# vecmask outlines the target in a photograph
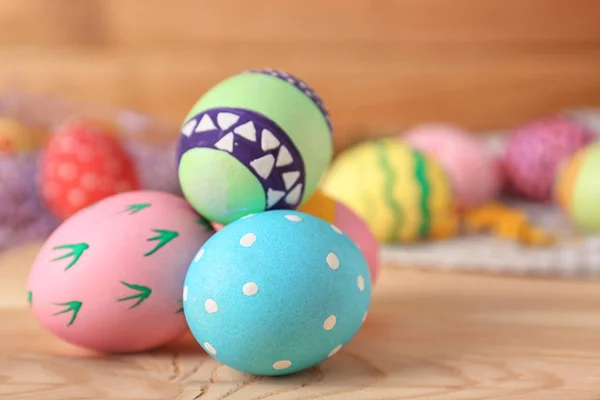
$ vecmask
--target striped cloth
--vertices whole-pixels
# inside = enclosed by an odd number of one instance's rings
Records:
[[[503,239],[495,238],[485,235],[462,237],[436,242],[402,246],[384,246],[381,251],[382,261],[401,267],[418,267],[440,269],[456,269],[487,272],[529,275],[549,275],[569,277],[600,277],[600,236],[579,236],[569,221],[556,206],[524,203],[512,203],[527,212],[533,222],[552,232],[559,232],[569,238],[549,247],[526,246]]]

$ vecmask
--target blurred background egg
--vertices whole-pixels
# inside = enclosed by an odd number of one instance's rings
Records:
[[[32,240],[45,237],[57,226],[57,222],[43,204],[38,193],[36,181],[37,169],[38,150],[44,135],[39,131],[27,127],[15,119],[3,116],[0,120],[0,249],[20,245]]]
[[[0,155],[0,250],[13,246],[18,246],[34,240],[45,238],[57,227],[58,221],[47,209],[40,198],[36,181],[38,152],[17,153],[8,155]]]
[[[186,271],[197,250],[214,233],[182,198],[166,193],[147,191],[137,191],[112,196],[74,215],[57,228],[42,247],[31,269],[27,285],[28,297],[33,315],[44,327],[57,336],[73,344],[105,352],[124,352],[144,350],[160,346],[176,338],[186,331],[181,295]]]
[[[139,180],[133,163],[116,138],[114,132],[99,125],[73,119],[59,126],[48,141],[40,158],[39,173],[39,190],[46,205],[58,218],[65,219],[87,206],[114,194],[139,189]]]
[[[352,339],[366,318],[371,296],[371,279],[366,261],[352,240],[328,222],[308,214],[290,210],[274,210],[256,214],[227,225],[213,236],[198,252],[188,271],[183,294],[185,315],[193,335],[206,351],[219,361],[235,369],[257,375],[284,375],[309,368],[334,355]]]
[[[519,127],[512,131],[508,139],[503,163],[505,176],[510,189],[525,199],[540,202],[549,202],[552,198],[552,189],[556,176],[557,170],[561,163],[578,150],[596,139],[595,134],[588,128],[571,118],[564,116],[556,116],[533,121]]]
[[[230,77],[207,91],[192,108],[182,125],[178,148],[178,174],[182,190],[185,196],[200,214],[217,223],[228,223],[248,214],[271,209],[295,209],[314,192],[332,157],[332,140],[328,114],[320,99],[306,83],[284,71],[274,70],[252,70]]]
[[[600,144],[593,144],[576,152],[573,156],[562,165],[557,176],[555,191],[556,201],[577,226],[587,233],[600,233]]]
[[[423,124],[406,132],[401,137],[414,147],[430,156],[440,163],[445,170],[452,184],[457,201],[462,205],[472,207],[481,206],[496,199],[501,187],[501,171],[496,159],[483,142],[482,139],[463,129],[449,124]]]
[[[375,283],[379,273],[379,245],[366,222],[348,207],[340,202],[333,199],[318,189],[310,199],[299,208],[299,211],[310,214],[331,223],[351,238],[361,251],[367,262],[371,275],[372,282]]]
[[[40,139],[33,130],[27,128],[17,121],[11,118],[4,117],[0,119],[0,156],[11,154],[29,152],[37,149],[40,143]]]
[[[454,209],[454,200],[451,186],[441,166],[428,156],[395,138],[387,138],[363,142],[344,151],[334,161],[321,188],[326,194],[348,206],[365,220],[380,243],[400,242],[410,242],[435,236],[446,224]]]
[[[163,191],[175,194],[182,194],[178,180],[176,162],[174,155],[176,154],[176,143],[148,143],[141,140],[124,140],[123,147],[132,159],[141,187],[147,190],[152,190]]]

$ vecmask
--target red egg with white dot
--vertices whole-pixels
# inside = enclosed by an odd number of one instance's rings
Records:
[[[41,196],[49,210],[61,219],[65,219],[82,209],[98,201],[115,194],[140,189],[139,181],[132,161],[112,132],[105,127],[85,121],[74,120],[59,126],[48,141],[40,158],[38,183]]]

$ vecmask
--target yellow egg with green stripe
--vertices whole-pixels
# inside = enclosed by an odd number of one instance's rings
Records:
[[[555,199],[561,207],[571,218],[579,228],[588,233],[600,233],[600,143],[582,149],[575,153],[561,168],[557,176],[554,189]]]
[[[348,205],[365,219],[378,240],[383,243],[400,242],[410,242],[431,237],[437,227],[447,223],[450,217],[454,202],[450,183],[441,166],[431,159],[398,139],[385,138],[363,142],[345,151],[336,158],[325,179],[322,188],[324,192]]]

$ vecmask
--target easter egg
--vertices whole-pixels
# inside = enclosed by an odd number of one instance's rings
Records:
[[[451,125],[437,124],[426,124],[412,128],[401,137],[414,147],[436,159],[445,170],[452,184],[457,201],[462,205],[474,207],[481,206],[492,201],[498,196],[501,186],[501,173],[496,158],[488,150],[483,141],[467,131]]]
[[[557,176],[554,193],[558,204],[571,218],[577,226],[587,233],[600,233],[600,144],[593,144],[578,151],[562,165]]]
[[[326,221],[332,224],[338,229],[352,239],[361,251],[366,260],[369,267],[372,282],[375,282],[379,273],[379,245],[365,221],[349,208],[340,202],[335,200],[318,189],[310,199],[299,208],[299,211],[313,215]]]
[[[453,196],[450,184],[445,173],[439,164],[427,156],[407,144],[396,139],[387,138],[363,142],[346,150],[337,157],[323,183],[322,190],[327,194],[348,206],[366,221],[379,243],[402,242],[411,242],[422,239],[429,238],[439,224],[445,224],[453,209]]]
[[[15,120],[10,118],[0,118],[0,155],[27,152],[37,149],[39,141],[37,139],[34,132]]]
[[[117,193],[139,189],[138,177],[131,159],[111,132],[101,129],[98,125],[77,121],[70,121],[59,127],[48,141],[40,158],[39,175],[40,192],[47,207],[60,219],[65,219],[89,205]]]
[[[594,133],[587,128],[570,118],[563,116],[557,116],[531,122],[516,129],[510,134],[503,163],[508,186],[519,195],[529,200],[541,202],[546,202],[552,199],[552,189],[558,168],[562,162],[571,156],[574,152],[592,142],[595,138]]]
[[[320,99],[306,83],[293,76],[282,71],[266,70],[252,70],[231,77],[213,87],[198,100],[184,121],[178,144],[178,174],[183,194],[199,213],[212,221],[224,224],[234,221],[245,215],[272,209],[295,209],[312,195],[330,162],[332,155],[332,139],[328,115]]]
[[[44,327],[57,336],[75,345],[105,352],[119,352],[140,351],[160,346],[178,337],[187,330],[182,308],[182,288],[188,266],[198,249],[214,233],[208,222],[198,216],[183,198],[167,193],[148,191],[133,191],[111,196],[75,214],[58,227],[43,245],[32,266],[27,285],[28,297],[33,315]]]
[[[371,297],[371,280],[366,262],[360,251],[350,238],[327,222],[311,215],[291,210],[272,210],[241,219],[226,226],[205,243],[197,254],[188,271],[183,292],[185,317],[195,338],[209,354],[229,367],[254,375],[283,375],[309,368],[332,356],[350,341],[365,320]]]

